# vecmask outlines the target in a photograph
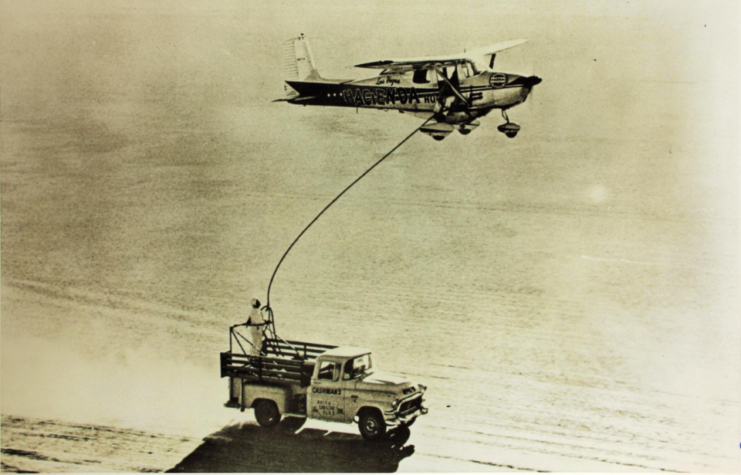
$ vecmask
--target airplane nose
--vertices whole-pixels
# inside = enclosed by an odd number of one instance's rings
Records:
[[[532,87],[541,83],[543,79],[537,76],[531,76],[524,79],[524,82],[527,87]]]

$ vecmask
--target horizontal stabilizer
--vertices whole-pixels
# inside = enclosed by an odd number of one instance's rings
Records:
[[[286,99],[287,101],[295,104],[299,104],[303,102],[308,102],[314,100],[318,98],[318,96],[299,96],[294,98],[288,99]]]

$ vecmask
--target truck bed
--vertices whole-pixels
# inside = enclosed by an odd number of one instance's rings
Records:
[[[314,369],[316,357],[320,354],[335,347],[333,346],[294,341],[266,340],[264,344],[265,356],[255,356],[239,352],[230,351],[221,353],[221,377],[227,376],[240,378],[247,382],[253,382],[294,385],[298,383],[302,387],[308,386]]]

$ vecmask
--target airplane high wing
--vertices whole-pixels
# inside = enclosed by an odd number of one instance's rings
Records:
[[[522,39],[497,43],[458,54],[439,56],[382,60],[354,65],[359,68],[383,69],[393,72],[401,72],[419,69],[425,69],[430,68],[437,64],[441,66],[452,66],[466,61],[470,61],[476,63],[486,59],[487,55],[492,58],[487,62],[490,68],[493,66],[494,55],[499,52],[524,44],[528,40]]]
[[[394,110],[427,120],[419,130],[440,141],[455,130],[465,136],[480,125],[479,119],[494,110],[499,110],[506,122],[496,128],[510,138],[515,137],[520,129],[520,125],[510,122],[506,111],[526,101],[533,87],[542,81],[540,77],[495,71],[493,67],[497,53],[525,43],[523,39],[502,42],[456,54],[402,59],[389,59],[359,64],[355,67],[380,70],[377,76],[358,80],[325,79],[321,76],[315,65],[307,39],[302,35],[284,42],[284,97],[276,100],[304,106],[329,106]]]

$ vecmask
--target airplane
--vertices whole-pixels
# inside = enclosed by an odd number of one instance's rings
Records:
[[[541,83],[542,78],[492,71],[497,53],[522,44],[527,40],[513,40],[475,49],[461,54],[405,59],[389,59],[358,64],[354,67],[382,70],[378,76],[360,80],[336,80],[323,78],[316,69],[308,39],[302,34],[283,43],[283,59],[286,97],[274,101],[284,101],[291,104],[396,110],[429,120],[419,130],[441,141],[456,129],[465,136],[481,124],[478,119],[499,108],[506,123],[499,126],[497,130],[514,139],[521,127],[509,121],[507,110],[525,101],[535,85]]]

